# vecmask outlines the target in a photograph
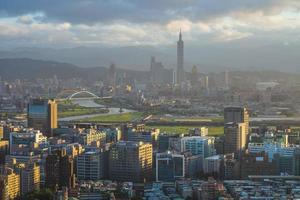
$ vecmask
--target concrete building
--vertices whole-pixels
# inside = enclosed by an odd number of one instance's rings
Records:
[[[18,163],[20,164],[16,164],[14,168],[16,173],[20,175],[20,189],[21,195],[23,195],[29,192],[40,189],[40,167],[36,164],[38,163],[28,163],[24,164],[22,163]]]
[[[78,137],[78,143],[82,144],[83,145],[91,145],[92,142],[96,142],[99,141],[103,146],[106,142],[106,134],[105,132],[94,129],[85,129],[77,135]]]
[[[253,154],[246,152],[241,156],[240,165],[240,176],[242,179],[246,179],[250,175],[277,175],[278,173],[278,165],[277,165],[275,160],[274,160],[270,162],[267,155],[265,153]]]
[[[1,169],[0,182],[0,196],[2,200],[9,200],[14,199],[20,195],[20,175],[14,173],[13,169],[9,168],[3,168]]]
[[[204,158],[214,155],[215,155],[214,143],[214,139],[215,138],[211,137],[191,136],[189,137],[182,137],[180,140],[180,148],[181,152],[186,152],[186,151],[190,152],[194,155],[200,155]]]
[[[168,69],[164,68],[163,64],[160,62],[158,62],[156,61],[154,55],[152,58],[151,56],[150,70],[151,76],[151,80],[152,84],[171,84],[173,81],[173,71],[172,69]]]
[[[52,132],[54,128],[57,128],[57,105],[55,101],[56,100],[36,99],[32,99],[28,105],[27,113],[28,121],[28,127],[33,128],[37,130],[40,130],[44,135],[45,133],[48,137],[52,136]]]
[[[82,154],[77,157],[77,178],[80,180],[90,180],[95,181],[99,180],[103,178],[107,172],[106,165],[107,160],[105,160],[106,155],[104,155],[108,152],[106,152],[102,149],[98,149],[93,151],[88,151]]]
[[[12,155],[21,154],[19,153],[24,154],[28,153],[33,152],[38,148],[40,144],[47,142],[47,137],[46,137],[39,131],[37,130],[27,129],[23,132],[14,132],[10,133],[10,138],[9,142],[10,146],[10,154]]]
[[[149,131],[138,131],[134,129],[132,129],[128,131],[128,136],[127,140],[130,141],[138,142],[151,143],[153,146],[154,149],[158,144],[158,137],[160,132],[159,129],[153,129]]]
[[[245,125],[245,132],[246,136],[248,136],[249,130],[249,114],[247,109],[243,107],[226,107],[224,110],[224,121],[225,127],[227,123],[244,123]]]
[[[111,148],[109,155],[109,173],[110,179],[118,181],[126,181],[139,182],[143,182],[151,180],[152,176],[152,144],[140,142],[122,141],[114,144]]]
[[[223,172],[222,171],[224,167],[224,157],[220,155],[216,155],[214,156],[208,157],[204,159],[203,164],[203,173],[206,174],[214,175],[223,176]]]
[[[225,123],[224,131],[225,135],[224,142],[224,152],[225,154],[232,153],[239,153],[245,149],[246,147],[246,142],[247,138],[246,131],[246,127],[245,123],[240,123],[230,122],[226,124]]]
[[[174,181],[178,178],[184,178],[185,176],[185,156],[180,154],[174,153],[168,151],[164,153],[157,153],[156,156],[156,181],[160,181],[169,182]]]
[[[45,186],[50,188],[54,188],[57,186],[56,185],[60,188],[64,187],[73,188],[75,184],[75,179],[73,158],[70,156],[66,154],[66,150],[64,149],[60,149],[62,150],[57,150],[51,154],[47,156],[46,161],[46,165],[45,169],[46,173]]]

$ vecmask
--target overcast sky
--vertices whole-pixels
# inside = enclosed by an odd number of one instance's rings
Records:
[[[151,45],[156,46],[173,44],[180,28],[183,30],[185,42],[193,44],[207,44],[228,43],[239,40],[250,41],[252,45],[263,41],[268,44],[277,43],[288,45],[299,42],[300,24],[300,0],[0,0],[0,42],[2,47],[9,46],[55,46],[59,47],[76,46],[93,46],[102,45],[106,46]]]

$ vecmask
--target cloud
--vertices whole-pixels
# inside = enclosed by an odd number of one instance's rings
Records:
[[[208,42],[206,43],[226,42],[243,39],[270,38],[289,42],[289,36],[298,34],[300,26],[300,2],[296,0],[229,0],[220,4],[220,0],[115,0],[33,0],[22,1],[15,0],[1,0],[0,5],[0,41],[5,41],[8,37],[13,38],[16,44],[33,44],[43,43],[59,45],[111,45],[166,45],[175,44],[180,27],[184,34],[184,39],[187,43]]]
[[[67,21],[73,24],[82,23],[87,24],[111,22],[117,20],[124,20],[133,23],[156,22],[167,23],[173,20],[184,18],[194,21],[204,20],[222,16],[238,11],[249,12],[261,11],[266,15],[271,14],[275,12],[279,12],[289,6],[300,8],[300,3],[295,0],[229,0],[223,3],[218,0],[150,0],[64,0],[29,0],[25,1],[13,0],[2,0],[0,3],[0,13],[3,13],[7,16],[14,17],[39,12],[44,13],[47,17],[45,20]]]

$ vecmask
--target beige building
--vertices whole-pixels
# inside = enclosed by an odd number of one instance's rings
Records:
[[[249,114],[247,109],[243,107],[226,107],[224,110],[224,121],[225,125],[228,123],[232,122],[237,123],[245,123],[245,131],[247,136],[249,132]]]
[[[110,179],[118,181],[146,182],[152,178],[152,144],[148,143],[138,142],[124,141],[120,141],[112,146],[109,155],[109,171]]]
[[[226,124],[225,123],[224,131],[225,135],[224,144],[224,152],[225,154],[232,153],[237,153],[245,149],[246,145],[247,138],[246,125],[245,123],[238,123],[230,122]]]
[[[0,176],[0,196],[2,200],[9,200],[14,199],[20,195],[20,175],[14,173],[13,169],[9,168],[4,168]]]
[[[20,175],[21,175],[20,179],[21,193],[22,195],[32,191],[35,190],[39,190],[40,188],[40,167],[35,163],[31,163],[33,164],[27,164],[26,166],[24,165],[20,170]]]

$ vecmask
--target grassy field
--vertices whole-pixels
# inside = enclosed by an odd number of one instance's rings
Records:
[[[107,109],[97,108],[93,108],[83,107],[73,103],[71,102],[72,101],[66,100],[58,103],[58,117],[62,118],[65,117],[76,116],[83,115],[101,113],[105,113],[109,111]]]
[[[145,128],[156,128],[160,129],[160,132],[164,132],[172,134],[175,134],[188,133],[189,130],[197,127],[193,126],[148,126]],[[209,135],[210,136],[218,136],[223,135],[224,131],[224,129],[221,125],[220,127],[208,127]]]
[[[160,120],[164,122],[222,122],[224,121],[223,117],[181,117],[183,118],[179,117],[170,117],[162,116],[164,117],[160,117]]]
[[[132,121],[140,118],[143,117],[143,113],[139,112],[134,112],[130,113],[116,114],[110,115],[100,116],[89,118],[82,120],[84,122],[119,122],[121,123],[126,122],[130,122]]]

